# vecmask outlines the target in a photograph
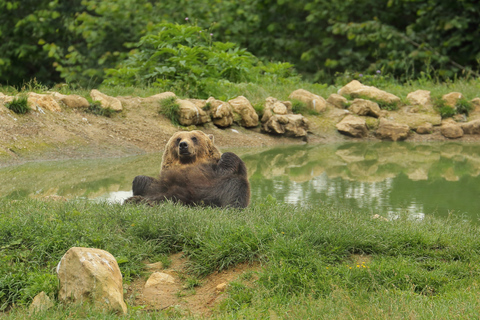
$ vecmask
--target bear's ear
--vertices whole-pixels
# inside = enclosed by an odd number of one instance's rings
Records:
[[[213,134],[208,134],[208,136],[212,142],[213,143],[214,142],[214,138]]]

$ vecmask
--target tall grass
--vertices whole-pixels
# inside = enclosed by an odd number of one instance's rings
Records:
[[[161,261],[167,254],[182,251],[190,258],[189,274],[199,277],[246,262],[259,262],[263,269],[252,279],[240,279],[231,285],[226,299],[215,315],[219,318],[269,318],[272,313],[284,318],[338,318],[335,313],[353,318],[402,318],[413,313],[418,317],[440,318],[449,313],[475,318],[480,310],[478,291],[480,276],[480,235],[477,228],[458,218],[440,220],[428,217],[421,221],[411,220],[405,215],[394,221],[375,220],[366,212],[353,212],[327,207],[295,207],[268,199],[243,210],[184,207],[168,203],[153,207],[84,202],[53,203],[32,200],[18,201],[0,200],[0,307],[4,310],[12,309],[9,317],[22,318],[22,305],[27,305],[36,294],[43,290],[53,297],[56,293],[55,266],[66,251],[73,246],[95,247],[109,251],[118,259],[125,283],[141,276],[143,261]],[[60,318],[70,311],[59,306],[47,314]],[[131,307],[130,316],[136,315],[138,311]]]

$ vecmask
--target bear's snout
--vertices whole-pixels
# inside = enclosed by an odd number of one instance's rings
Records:
[[[192,153],[190,149],[189,143],[185,141],[181,141],[178,146],[179,148],[179,154],[182,155],[190,155]]]

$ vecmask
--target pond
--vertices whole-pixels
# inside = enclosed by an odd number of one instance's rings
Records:
[[[252,192],[252,201],[262,200],[270,196],[280,201],[300,205],[310,203],[321,205],[330,205],[355,210],[367,210],[373,214],[394,218],[399,212],[406,212],[413,218],[421,218],[426,215],[447,216],[451,213],[460,214],[477,223],[480,210],[480,145],[450,142],[425,144],[376,142],[372,143],[358,143],[292,146],[263,149],[239,149],[222,151],[233,151],[240,155],[247,165]],[[135,176],[140,174],[154,176],[158,174],[162,154],[149,154],[135,157],[104,159],[32,162],[16,166],[0,168],[0,197],[16,199],[57,195],[72,199],[83,199],[116,201],[120,202],[131,195],[131,182]]]

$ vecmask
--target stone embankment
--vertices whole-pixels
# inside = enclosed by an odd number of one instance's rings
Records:
[[[76,95],[65,95],[54,91],[41,94],[30,92],[25,94],[32,112],[22,115],[17,115],[6,107],[17,97],[0,94],[0,146],[0,154],[17,154],[22,150],[38,144],[52,145],[58,149],[72,141],[81,144],[107,145],[114,142],[126,148],[131,145],[144,151],[160,151],[167,137],[178,130],[165,117],[158,114],[162,100],[171,98],[178,107],[177,120],[183,127],[195,127],[221,136],[230,127],[228,134],[237,134],[231,141],[236,142],[241,146],[275,144],[278,137],[297,138],[308,141],[333,141],[353,139],[374,139],[396,141],[409,139],[414,140],[421,136],[432,136],[421,140],[457,139],[480,134],[480,97],[468,102],[472,109],[467,113],[457,110],[458,102],[463,99],[462,93],[454,92],[442,96],[443,106],[451,109],[452,117],[443,119],[433,102],[429,91],[419,90],[409,93],[403,100],[392,94],[374,87],[364,85],[354,80],[326,99],[303,89],[294,90],[285,102],[273,97],[267,97],[260,108],[255,108],[247,98],[240,96],[228,101],[222,101],[212,97],[206,100],[192,99],[181,99],[171,92],[166,92],[145,98],[120,96],[114,97],[106,95],[97,90],[92,90],[90,96],[96,105],[118,114],[107,121],[93,118],[105,118],[85,113],[92,105],[86,98]],[[298,104],[303,106],[303,114],[295,114]],[[28,143],[28,137],[42,136],[41,141],[34,139]],[[150,107],[150,113],[142,112],[145,107]],[[63,146],[54,146],[59,140]],[[151,148],[144,144],[156,144]],[[118,141],[109,141],[108,137]]]

